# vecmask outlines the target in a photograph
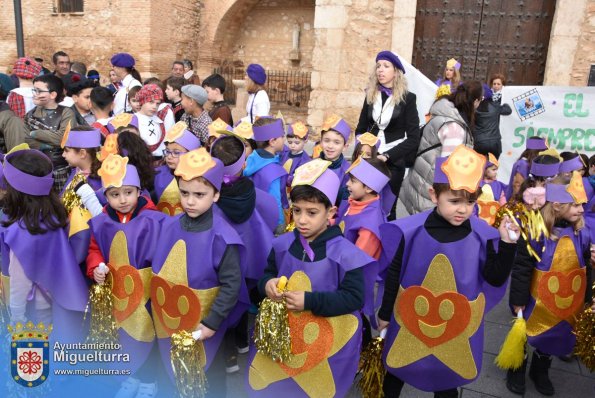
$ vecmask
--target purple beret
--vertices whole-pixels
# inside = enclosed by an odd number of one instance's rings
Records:
[[[405,70],[400,60],[397,55],[396,55],[390,51],[382,51],[377,54],[376,58],[376,62],[381,61],[379,60],[384,60],[388,61],[394,65],[394,67],[400,70],[405,74]]]
[[[118,53],[114,55],[113,55],[110,62],[114,66],[126,68],[130,68],[135,66],[135,60],[130,54],[126,53]]]
[[[257,84],[259,85],[263,85],[266,81],[267,77],[265,70],[261,65],[257,64],[250,64],[247,68],[246,72],[249,78]]]

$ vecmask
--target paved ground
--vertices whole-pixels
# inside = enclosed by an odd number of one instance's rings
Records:
[[[460,397],[469,398],[489,397],[516,398],[521,397],[508,391],[505,385],[505,372],[497,368],[493,362],[506,335],[510,328],[511,315],[506,305],[507,299],[505,299],[487,315],[485,323],[485,339],[483,364],[480,376],[477,380],[461,389]],[[595,398],[595,373],[591,373],[581,364],[577,360],[567,363],[555,358],[552,364],[550,375],[556,391],[556,397],[581,398]],[[244,390],[244,376],[246,356],[241,354],[240,359],[241,369],[239,373],[228,376],[228,397],[239,398],[247,396]],[[406,398],[421,397],[433,397],[433,394],[422,392],[406,386],[401,396]],[[524,398],[544,397],[536,391],[531,380],[527,377],[527,391]],[[361,396],[354,387],[350,397],[357,397]]]

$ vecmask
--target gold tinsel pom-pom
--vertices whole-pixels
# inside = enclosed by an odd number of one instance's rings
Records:
[[[90,330],[87,339],[88,343],[118,343],[117,325],[113,313],[113,302],[111,278],[107,278],[103,284],[95,284],[90,287],[89,302],[91,309]]]
[[[74,189],[80,182],[87,182],[87,178],[81,173],[77,173],[73,178],[64,191],[62,198],[62,202],[67,211],[68,215],[76,207],[84,208],[80,196],[77,195]]]
[[[171,362],[179,395],[184,398],[201,398],[205,396],[207,389],[207,381],[205,371],[203,365],[206,361],[204,354],[204,349],[201,341],[196,340],[189,332],[183,330],[171,336]]]
[[[576,343],[574,351],[575,354],[591,372],[595,372],[595,313],[590,306],[583,311],[578,316],[573,333],[576,335]],[[595,294],[595,283],[593,289]]]
[[[510,369],[515,370],[521,367],[523,363],[525,355],[525,345],[527,340],[526,329],[526,322],[522,315],[522,311],[519,310],[517,317],[514,321],[514,323],[504,342],[498,355],[495,359],[495,363],[499,368],[507,370]]]
[[[382,353],[384,346],[384,337],[386,333],[386,328],[381,333],[380,337],[375,338],[371,341],[368,344],[361,354],[360,359],[360,369],[361,377],[358,383],[358,387],[364,398],[383,398],[383,384],[386,370],[385,369],[382,360]]]
[[[283,362],[289,359],[291,352],[291,341],[288,314],[285,298],[280,301],[274,301],[269,298],[265,298],[261,303],[255,321],[254,338],[255,346],[259,352],[271,358],[275,361]],[[287,278],[282,276],[277,286],[278,290],[282,291],[286,289]]]

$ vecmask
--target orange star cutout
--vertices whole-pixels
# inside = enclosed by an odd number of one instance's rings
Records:
[[[486,162],[486,158],[469,148],[463,145],[459,145],[451,154],[442,165],[441,168],[448,178],[451,190],[465,190],[472,193],[476,192],[484,173],[484,169]]]

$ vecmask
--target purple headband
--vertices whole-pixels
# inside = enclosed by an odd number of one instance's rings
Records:
[[[316,180],[311,186],[317,189],[323,193],[329,200],[332,205],[334,205],[336,201],[340,185],[340,181],[337,175],[330,169],[326,169]]]
[[[546,201],[550,202],[565,203],[575,203],[575,200],[571,194],[567,190],[567,185],[562,184],[546,183]]]
[[[535,150],[547,150],[548,148],[544,139],[542,138],[538,138],[540,139],[527,139],[526,145],[526,149]]]
[[[351,128],[347,122],[343,119],[340,119],[334,126],[324,131],[329,131],[331,130],[336,132],[343,136],[345,143],[347,143],[351,134]]]
[[[183,147],[188,151],[192,150],[197,149],[201,146],[200,140],[193,133],[188,130],[184,130],[180,136],[173,140],[173,142],[177,143]],[[165,144],[172,143],[169,141],[165,141]]]
[[[216,165],[212,167],[203,174],[202,173],[202,177],[209,181],[213,185],[217,191],[220,191],[224,176],[224,168],[223,164],[220,160],[216,158],[212,158]]]
[[[0,189],[4,189],[5,190],[7,188],[5,180],[3,177],[4,177],[3,165],[4,164],[0,163]]]
[[[101,132],[97,129],[89,131],[84,131],[70,130],[67,138],[65,143],[65,147],[78,148],[99,148],[101,145]]]
[[[359,180],[365,185],[372,189],[379,194],[389,181],[389,177],[384,174],[374,167],[364,159],[361,157],[359,163],[357,164],[348,172]]]
[[[564,161],[560,164],[559,171],[561,173],[569,173],[576,170],[578,171],[583,169],[584,166],[582,161],[579,155],[577,155],[577,156],[573,158],[566,161]]]
[[[3,169],[3,173],[6,180],[13,188],[20,192],[34,196],[44,196],[50,193],[54,183],[53,172],[53,167],[51,172],[45,176],[41,177],[30,175],[18,169],[11,164],[9,160],[24,152],[35,153],[46,159],[51,164],[50,160],[46,155],[39,151],[31,149],[14,152],[6,155],[4,159]]]
[[[442,169],[442,164],[449,158],[447,157],[438,157],[435,161],[435,166],[434,177],[433,182],[436,183],[449,184],[448,176],[444,173]]]
[[[260,142],[267,141],[271,139],[282,137],[284,136],[283,122],[278,118],[275,122],[262,126],[253,126],[253,132],[254,140]]]
[[[534,176],[541,177],[552,177],[556,176],[559,172],[560,167],[560,163],[546,164],[536,162],[532,162],[530,170],[530,174]]]
[[[104,192],[110,188],[119,188],[123,186],[133,186],[141,189],[141,185],[140,180],[137,169],[134,165],[128,164],[126,166],[126,171],[121,184],[118,186],[114,186],[116,185],[110,183],[109,185],[105,186],[104,182],[102,177],[102,184]]]
[[[223,167],[223,182],[227,184],[227,183],[232,182],[233,178],[241,171],[244,165],[246,157],[246,153],[245,148],[243,141],[239,138],[233,134],[232,138],[233,137],[241,142],[244,149],[240,157],[233,163]],[[212,156],[212,151],[217,141],[221,138],[227,135],[221,135],[223,136],[214,141],[211,147],[210,152]]]

